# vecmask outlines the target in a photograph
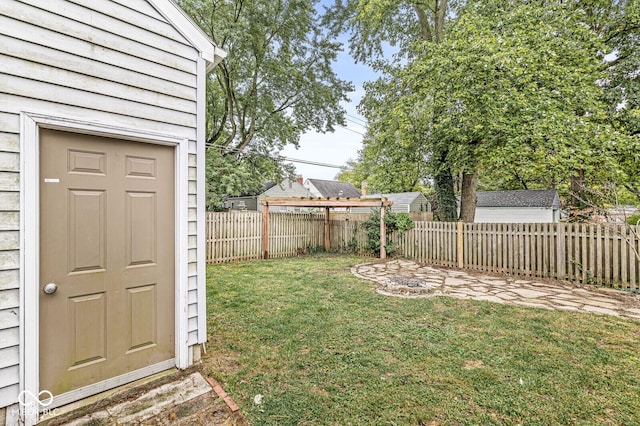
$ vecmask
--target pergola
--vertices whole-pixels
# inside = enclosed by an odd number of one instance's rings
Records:
[[[386,208],[393,204],[385,198],[368,198],[364,199],[358,198],[322,198],[300,197],[266,197],[259,202],[264,206],[263,235],[263,256],[266,260],[269,255],[268,251],[269,245],[269,207],[274,206],[305,207],[325,208],[324,231],[324,245],[325,251],[330,251],[330,209],[336,207],[377,207],[381,208],[380,221],[380,259],[386,259],[386,229],[384,220]]]

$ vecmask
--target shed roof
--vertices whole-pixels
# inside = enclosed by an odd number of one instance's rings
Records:
[[[377,198],[384,197],[393,202],[394,205],[405,204],[410,204],[415,201],[418,197],[423,196],[420,192],[404,192],[402,193],[397,193],[375,194],[365,195],[361,198]]]
[[[343,197],[350,198],[357,198],[361,197],[361,193],[350,183],[330,180],[312,179],[306,179],[321,193],[322,197],[329,198]]]
[[[512,190],[484,192],[477,192],[477,207],[535,207],[560,208],[560,202],[557,191],[554,188],[549,190]]]

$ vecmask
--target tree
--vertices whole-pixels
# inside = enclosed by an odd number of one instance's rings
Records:
[[[604,99],[608,106],[608,111],[615,126],[622,133],[630,137],[628,144],[620,144],[616,147],[617,159],[622,171],[620,180],[625,188],[636,197],[636,201],[640,203],[640,145],[640,2],[636,0],[598,0],[593,0],[593,5],[588,10],[592,28],[602,36],[607,46],[611,58],[606,64],[607,79],[604,80]]]
[[[301,134],[309,130],[322,132],[333,131],[335,124],[344,125],[344,111],[340,104],[352,88],[351,84],[338,78],[331,67],[341,46],[324,33],[315,6],[318,1],[290,0],[180,0],[180,5],[211,38],[217,45],[229,53],[226,59],[214,69],[208,80],[207,146],[211,159],[208,163],[220,166],[225,162],[225,170],[235,175],[237,181],[245,181],[248,173],[253,180],[275,171],[283,174],[284,168],[273,168],[274,161],[264,161],[265,156],[270,156],[287,144],[297,145]],[[223,193],[218,171],[210,166],[207,179],[217,199]],[[257,167],[269,166],[255,173],[246,166]]]
[[[326,17],[332,24],[335,32],[350,32],[350,51],[356,60],[366,63],[383,74],[380,79],[366,86],[366,95],[360,106],[360,111],[367,119],[370,127],[364,142],[364,146],[356,163],[356,169],[377,189],[384,187],[398,191],[409,191],[418,185],[426,183],[428,178],[427,165],[431,165],[437,201],[437,216],[442,220],[456,220],[456,203],[451,169],[446,162],[447,150],[434,154],[424,146],[426,141],[417,121],[403,112],[408,106],[404,104],[404,90],[398,76],[404,65],[414,59],[413,43],[420,40],[426,43],[439,43],[444,40],[447,21],[464,2],[452,0],[402,1],[392,0],[371,1],[357,0],[337,0]],[[396,51],[392,58],[388,56],[386,46],[391,46]],[[434,68],[434,74],[442,71]]]
[[[602,36],[589,25],[589,12],[566,2],[504,1],[478,1],[456,6],[457,16],[443,24],[442,38],[435,44],[433,38],[418,38],[412,44],[405,35],[396,39],[407,43],[400,46],[401,59],[393,63],[375,62],[385,74],[384,78],[369,86],[361,107],[372,131],[358,160],[358,164],[394,164],[393,168],[383,169],[400,176],[409,168],[426,163],[435,183],[441,220],[452,220],[455,213],[454,176],[461,176],[461,220],[473,221],[475,206],[475,194],[478,177],[498,175],[510,185],[553,187],[579,183],[583,186],[595,179],[610,178],[616,175],[617,167],[613,154],[630,144],[622,133],[607,123],[601,85],[605,78],[602,58],[606,48]],[[366,11],[374,17],[394,16],[389,2],[359,2],[356,11]],[[380,33],[385,34],[392,28],[381,24]],[[410,27],[406,34],[416,34]],[[388,13],[380,14],[380,7]],[[373,176],[384,174],[378,170]],[[368,22],[365,18],[355,22]]]
[[[601,56],[604,49],[597,35],[584,25],[582,13],[559,4],[542,5],[528,2],[485,1],[468,5],[458,19],[451,24],[445,40],[440,44],[423,43],[417,46],[421,57],[408,65],[404,79],[411,84],[415,109],[425,116],[424,121],[430,123],[430,133],[435,153],[442,144],[448,149],[447,161],[452,168],[462,172],[461,220],[473,221],[475,202],[476,178],[483,167],[495,166],[497,160],[520,165],[524,169],[545,165],[566,176],[577,171],[589,172],[607,163],[613,165],[611,143],[617,136],[615,130],[607,124],[604,104],[600,102],[602,91],[597,82],[603,78]],[[547,154],[531,162],[527,157],[523,163],[521,151]],[[433,73],[432,69],[447,69],[446,73]]]

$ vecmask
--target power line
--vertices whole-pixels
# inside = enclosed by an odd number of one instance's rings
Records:
[[[365,128],[368,126],[365,124],[363,124],[352,119],[347,117],[345,117],[346,121],[348,121],[349,122]]]
[[[323,167],[333,168],[345,170],[346,169],[350,169],[345,165],[337,165],[325,163],[322,163],[308,160],[296,159],[288,157],[280,156],[277,158],[286,161],[311,165]]]
[[[365,136],[365,134],[361,132],[351,129],[345,126],[341,126],[341,125],[339,126],[347,130],[360,135],[363,136]]]
[[[367,121],[354,115],[347,113],[346,112],[346,116],[358,121],[363,122],[361,123],[367,124]]]

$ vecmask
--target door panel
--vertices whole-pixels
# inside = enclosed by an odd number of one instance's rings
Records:
[[[69,272],[91,271],[104,270],[106,263],[105,259],[106,253],[106,191],[76,190],[68,190],[69,235],[68,240]]]
[[[40,293],[40,389],[60,394],[174,358],[175,300],[175,243],[174,148],[52,130],[41,130],[40,138],[40,289],[48,283],[58,284],[54,294]]]
[[[127,192],[126,197],[126,215],[125,219],[127,224],[126,244],[127,254],[127,266],[150,264],[155,263],[156,259],[155,249],[157,244],[156,237],[157,222],[156,217],[157,210],[156,201],[156,194],[152,193]]]
[[[82,296],[74,297],[70,297],[68,303],[68,317],[69,319],[67,331],[71,334],[70,339],[72,343],[70,365],[70,369],[74,369],[98,362],[106,360],[107,337],[106,310],[107,306],[105,293],[98,293]]]

